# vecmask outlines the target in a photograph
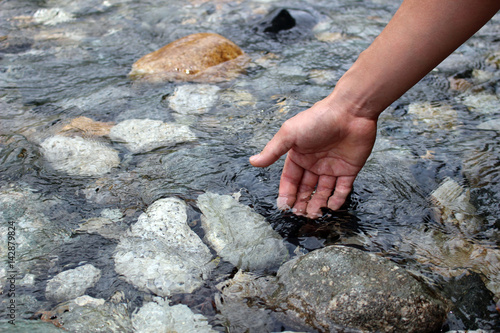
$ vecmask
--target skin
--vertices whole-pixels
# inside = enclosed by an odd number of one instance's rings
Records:
[[[356,62],[342,77],[331,94],[308,109],[287,120],[260,153],[250,158],[250,163],[257,167],[266,167],[277,161],[282,155],[287,154],[281,178],[277,203],[280,209],[291,209],[296,214],[315,218],[321,215],[321,206],[336,210],[342,206],[352,189],[353,183],[371,153],[376,138],[377,120],[381,113],[491,19],[500,8],[500,0],[405,0],[383,31],[365,51],[361,53]]]

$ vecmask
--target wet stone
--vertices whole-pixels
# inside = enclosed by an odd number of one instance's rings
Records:
[[[205,239],[216,251],[222,258],[235,266],[244,270],[268,270],[279,265],[288,259],[288,251],[281,236],[273,230],[271,226],[264,217],[255,212],[249,207],[239,203],[232,196],[209,193],[204,193],[198,197],[197,204],[202,212],[202,226],[205,232]]]
[[[219,92],[220,88],[214,85],[200,84],[190,84],[188,85],[181,85],[176,88],[173,95],[168,98],[170,107],[178,113],[186,115],[194,115],[208,112],[216,103],[218,99],[217,93]]]
[[[321,331],[352,330],[395,332],[428,332],[440,330],[446,316],[447,307],[441,297],[419,282],[403,269],[385,258],[350,247],[330,246],[294,259],[284,264],[277,273],[279,288],[273,293],[269,303],[285,321],[290,320],[299,327],[313,327]]]
[[[123,279],[144,291],[148,291],[160,296],[168,296],[174,293],[189,293],[201,286],[204,282],[204,276],[210,273],[212,256],[208,248],[187,224],[186,204],[178,198],[166,198],[155,201],[121,239],[116,248],[114,259],[116,272],[121,275]]]
[[[208,323],[207,318],[200,314],[193,313],[190,308],[183,304],[171,306],[168,304],[168,300],[164,300],[156,297],[154,302],[149,302],[145,304],[136,312],[132,316],[132,323],[136,333],[142,333],[168,332],[187,333],[195,332],[204,333],[216,333]]]
[[[101,273],[99,269],[95,268],[93,265],[87,264],[88,265],[81,266],[74,269],[67,270],[60,273],[48,281],[45,294],[48,299],[58,302],[69,300],[83,295],[87,289],[93,287],[101,277]]]
[[[147,152],[159,148],[183,142],[187,142],[195,140],[196,136],[187,126],[170,123],[165,123],[159,120],[143,119],[130,119],[121,122],[111,128],[109,136],[113,140],[117,142],[122,142],[132,153],[138,153]]]
[[[106,302],[101,299],[97,299],[87,296],[82,296],[73,300],[60,304],[47,315],[52,317],[56,317],[56,324],[61,325],[66,331],[73,332],[108,332],[113,333],[132,332],[132,324],[128,312],[127,305],[122,303],[117,304]]]
[[[57,135],[47,139],[41,143],[42,151],[44,156],[57,171],[65,172],[71,175],[90,176],[95,176],[104,174],[110,172],[112,168],[116,167],[120,164],[120,159],[117,151],[105,144],[97,141],[87,140],[80,137],[66,137]]]
[[[198,33],[189,35],[170,43],[158,50],[144,56],[134,63],[129,74],[131,78],[138,78],[156,82],[163,81],[217,82],[231,80],[241,73],[248,58],[238,46],[223,36],[213,33]]]

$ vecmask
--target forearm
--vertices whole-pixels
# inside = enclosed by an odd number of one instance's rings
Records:
[[[338,104],[341,100],[346,102],[351,112],[358,116],[376,119],[383,110],[402,95],[477,31],[500,9],[500,0],[405,0],[392,19],[383,31],[375,40],[369,48],[362,52],[354,64],[339,81],[333,93],[327,98]]]

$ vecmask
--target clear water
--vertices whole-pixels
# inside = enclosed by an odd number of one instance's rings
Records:
[[[442,289],[451,278],[438,275],[446,260],[423,260],[422,252],[440,245],[429,235],[437,231],[446,241],[464,237],[459,230],[442,224],[433,217],[429,195],[448,176],[471,190],[471,200],[484,222],[478,232],[465,238],[469,242],[495,250],[500,249],[500,162],[499,131],[477,130],[476,125],[500,116],[500,72],[485,62],[487,56],[500,49],[500,19],[498,15],[441,65],[384,112],[380,122],[378,141],[372,157],[356,181],[354,191],[346,207],[338,212],[327,212],[321,220],[311,221],[278,211],[274,205],[283,161],[264,169],[252,168],[247,158],[259,151],[279,128],[283,121],[310,106],[327,95],[341,76],[384,27],[401,2],[392,0],[362,1],[299,0],[291,2],[255,0],[225,1],[39,0],[0,0],[0,185],[28,187],[45,196],[57,198],[59,202],[46,214],[68,230],[75,230],[84,219],[98,216],[104,208],[117,208],[124,212],[124,224],[132,224],[148,205],[161,197],[178,196],[190,203],[190,223],[197,232],[199,213],[194,202],[199,193],[209,191],[225,194],[241,191],[241,200],[263,215],[288,242],[311,250],[331,244],[351,244],[390,258]],[[211,111],[196,118],[190,125],[199,138],[197,143],[133,155],[117,145],[122,162],[111,174],[93,178],[67,176],[56,171],[41,157],[39,144],[57,126],[81,115],[97,120],[117,122],[132,118],[145,118],[174,121],[166,99],[178,84],[140,85],[130,81],[127,75],[133,62],[143,55],[187,34],[206,31],[219,33],[235,42],[251,56],[252,63],[246,74],[231,82],[221,84],[221,98]],[[116,242],[96,235],[74,234],[70,241],[47,259],[52,265],[38,269],[35,287],[23,290],[33,294],[47,309],[52,305],[44,302],[44,283],[58,267],[73,267],[82,262],[92,263],[103,271],[103,278],[88,294],[108,299],[116,290],[124,290],[133,307],[140,306],[145,295],[119,279],[113,269],[112,255]],[[276,8],[288,8],[313,19],[314,31],[305,23],[303,28],[273,38],[257,29],[265,14]],[[457,304],[467,317],[480,318],[474,323],[452,317],[444,329],[491,328],[500,321],[489,298],[486,314]],[[409,112],[411,104],[422,102],[451,106],[457,112],[449,127],[445,118],[435,117],[431,126]],[[175,295],[172,301],[185,304],[214,320],[216,312],[211,301],[214,287],[209,284],[192,295]],[[33,22],[33,14],[39,9],[57,7],[73,15],[73,20],[52,25]],[[487,79],[475,83],[478,93],[449,90],[448,77],[459,76],[472,80],[472,69],[488,73]],[[342,34],[341,40],[329,41],[318,37],[330,32]],[[470,101],[482,93],[497,99],[481,99],[474,104]],[[223,266],[219,270],[230,272],[233,268]],[[481,270],[480,260],[473,270]]]

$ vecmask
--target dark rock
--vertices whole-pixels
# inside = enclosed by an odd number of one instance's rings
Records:
[[[331,246],[307,254],[285,263],[278,271],[279,288],[271,296],[269,306],[276,310],[283,322],[292,321],[298,328],[311,327],[321,332],[344,331],[419,332],[432,332],[441,328],[446,317],[447,305],[440,295],[428,288],[402,268],[390,261],[379,256],[349,247]]]
[[[292,39],[308,35],[312,30],[318,20],[314,15],[307,11],[299,9],[288,9],[278,8],[271,12],[259,22],[254,30],[268,36]]]

